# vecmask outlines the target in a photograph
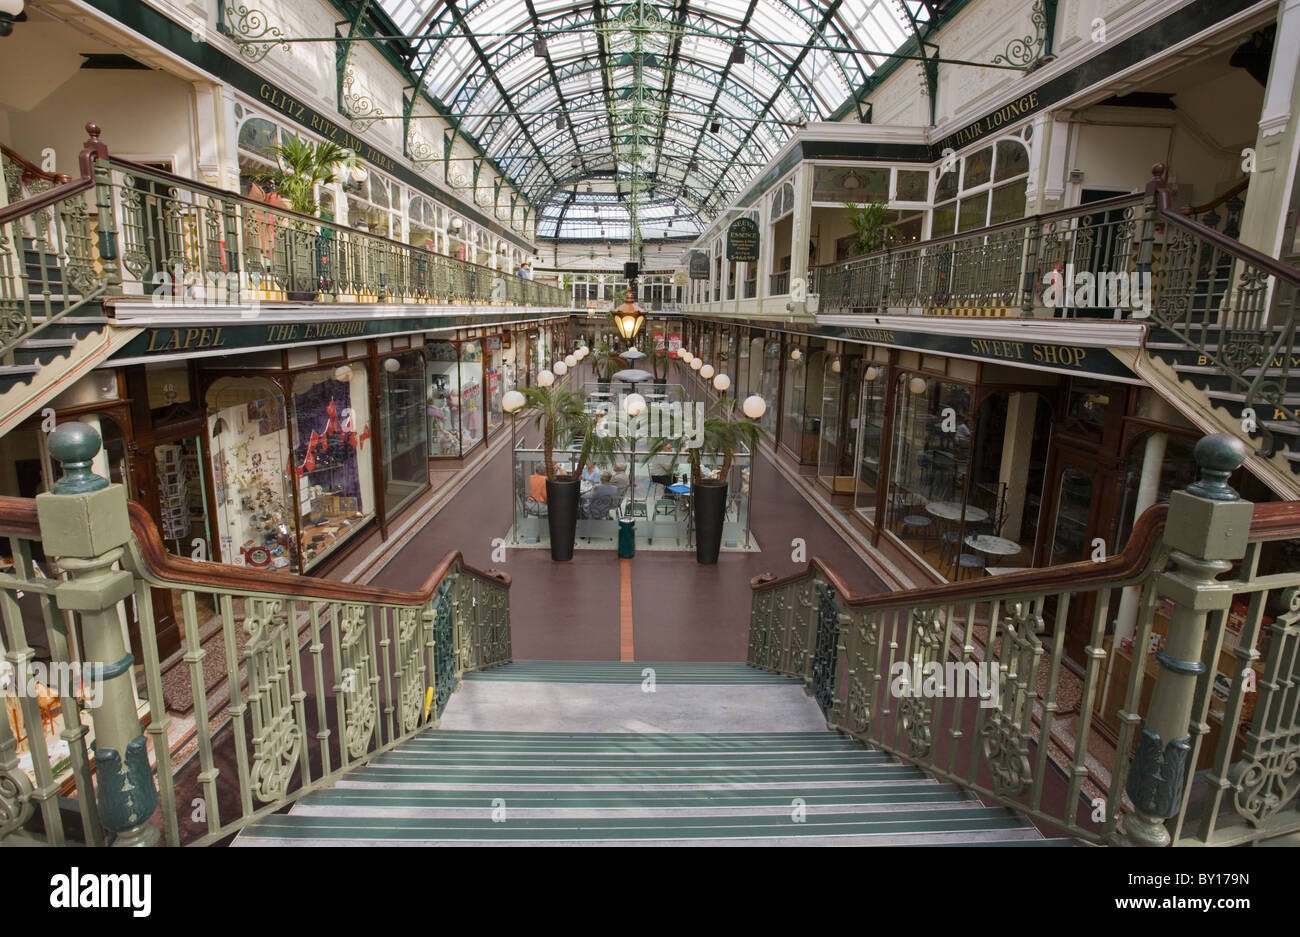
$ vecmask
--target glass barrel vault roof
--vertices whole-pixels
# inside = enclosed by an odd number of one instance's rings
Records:
[[[856,98],[891,54],[933,20],[944,3],[915,0],[547,0],[377,0],[406,39],[411,73],[496,163],[538,211],[539,237],[623,237],[636,227],[658,237],[666,219],[676,221],[669,235],[691,234],[725,207],[801,123],[825,119],[847,102],[860,109]],[[608,220],[604,236],[598,233],[600,219]],[[743,42],[744,62],[734,48]]]

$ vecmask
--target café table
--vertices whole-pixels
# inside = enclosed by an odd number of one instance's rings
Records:
[[[981,553],[998,556],[1010,556],[1021,552],[1022,546],[1015,541],[1009,539],[987,534],[978,534],[965,537],[965,543],[972,548]]]
[[[943,502],[933,502],[926,504],[926,511],[934,516],[947,521],[958,521],[963,515],[961,502],[945,501]],[[965,509],[965,520],[969,522],[981,522],[987,520],[989,516],[986,510],[967,505]]]

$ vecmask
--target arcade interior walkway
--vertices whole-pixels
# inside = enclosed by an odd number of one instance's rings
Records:
[[[766,452],[754,459],[754,496],[751,527],[759,552],[723,552],[716,566],[697,565],[693,550],[640,552],[631,560],[619,561],[612,541],[608,550],[576,550],[572,562],[554,563],[546,549],[507,549],[505,564],[492,561],[493,539],[506,537],[512,522],[509,448],[502,448],[371,581],[375,585],[404,589],[419,586],[432,564],[449,550],[460,549],[471,566],[500,568],[512,577],[511,602],[513,653],[516,660],[744,661],[751,603],[749,579],[767,571],[781,577],[805,568],[810,557],[823,556],[860,595],[883,590],[879,578],[776,468]],[[807,558],[794,563],[792,540],[803,538]],[[528,436],[522,421],[519,427],[521,441]]]

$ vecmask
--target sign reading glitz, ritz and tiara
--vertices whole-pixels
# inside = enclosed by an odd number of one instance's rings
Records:
[[[1037,89],[1006,105],[944,138],[938,145],[939,150],[949,149],[956,150],[1007,124],[1038,110],[1040,106]]]
[[[161,329],[152,330],[146,352],[162,352],[193,351],[226,347],[231,330],[226,327],[203,327],[205,328]],[[261,344],[278,344],[291,342],[355,337],[366,334],[366,322],[328,322],[330,323],[279,324],[257,327],[264,331],[265,336]]]
[[[354,152],[367,161],[390,172],[397,168],[396,162],[348,131],[324,117],[309,106],[265,82],[259,87],[259,96],[270,105],[295,120],[306,125],[326,139]]]

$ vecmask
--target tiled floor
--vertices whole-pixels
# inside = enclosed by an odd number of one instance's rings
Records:
[[[835,567],[858,593],[871,593],[881,589],[879,579],[764,457],[759,456],[754,467],[752,527],[759,550],[751,553],[724,552],[716,566],[697,565],[693,553],[646,551],[631,559],[634,648],[637,660],[744,660],[750,607],[750,579],[766,571],[785,576],[807,565],[793,559],[798,548],[806,558],[818,554]],[[512,523],[508,455],[502,450],[412,542],[371,581],[378,585],[409,589],[419,584],[434,564],[449,550],[460,549],[472,566],[501,568],[511,575],[512,639],[516,659],[618,660],[620,656],[619,562],[612,542],[606,550],[579,550],[571,562],[554,563],[544,549],[507,549],[505,563],[493,562],[494,539],[505,537]]]

